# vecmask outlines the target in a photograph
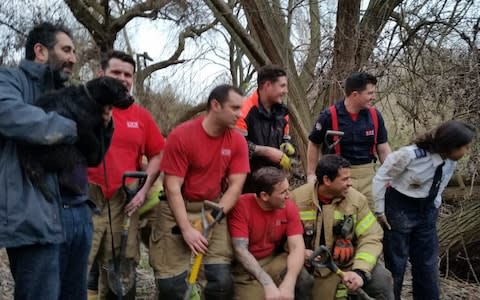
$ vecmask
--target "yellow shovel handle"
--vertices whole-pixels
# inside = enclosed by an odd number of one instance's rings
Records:
[[[202,262],[203,256],[203,255],[204,254],[200,253],[195,256],[195,258],[194,263],[193,263],[191,271],[189,276],[188,281],[189,284],[193,284],[196,282],[200,268]]]

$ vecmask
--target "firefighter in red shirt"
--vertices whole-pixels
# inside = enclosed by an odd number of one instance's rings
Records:
[[[289,198],[289,184],[285,173],[280,169],[273,167],[265,167],[256,171],[253,176],[256,192],[251,194],[243,194],[229,216],[229,229],[232,239],[236,263],[234,270],[235,294],[237,299],[261,300],[266,299],[290,299],[305,300],[310,298],[313,279],[303,267],[305,246],[302,235],[303,229],[298,210],[294,201]],[[288,246],[288,253],[283,249],[286,241]]]
[[[213,233],[208,241],[203,235],[192,226],[192,222],[200,218],[200,212],[204,200],[216,201],[224,210],[212,212],[212,215],[228,213],[235,204],[240,194],[246,175],[249,171],[247,147],[246,141],[240,133],[232,128],[240,116],[243,99],[240,90],[229,85],[221,85],[213,89],[208,99],[206,115],[181,124],[170,133],[160,169],[164,172],[164,186],[168,202],[161,201],[159,207],[159,218],[154,222],[150,245],[150,263],[154,269],[157,286],[159,290],[159,299],[182,299],[187,288],[186,279],[192,253],[206,253],[203,262],[207,283],[204,289],[205,299],[231,299],[233,295],[233,285],[230,267],[232,252],[226,221],[222,221],[213,228]]]
[[[136,211],[144,202],[148,191],[157,177],[162,153],[165,143],[163,136],[149,112],[135,103],[125,110],[113,109],[113,120],[115,129],[110,147],[106,153],[104,161],[97,168],[89,168],[88,173],[90,198],[101,212],[97,215],[93,215],[94,233],[89,259],[89,266],[98,268],[99,274],[98,287],[94,274],[90,273],[89,284],[89,294],[94,294],[94,288],[98,288],[99,299],[116,297],[108,288],[106,272],[102,266],[107,265],[113,256],[109,226],[107,200],[110,204],[112,227],[115,244],[115,254],[120,252],[120,237],[125,214],[131,215],[131,223],[127,242],[126,257],[133,258],[138,264],[140,257],[140,241],[138,237],[138,224],[139,216]],[[101,62],[100,76],[108,76],[121,80],[128,89],[132,87],[135,64],[134,59],[129,55],[120,51],[112,51],[105,55]],[[126,206],[126,196],[122,189],[122,176],[125,171],[142,170],[142,156],[147,157],[148,163],[145,170],[148,175],[145,185]],[[135,299],[135,289],[132,289],[124,299]],[[104,163],[107,169],[105,175],[104,168]],[[95,259],[99,265],[94,264]]]

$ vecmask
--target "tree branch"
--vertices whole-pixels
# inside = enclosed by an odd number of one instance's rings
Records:
[[[167,59],[153,64],[139,71],[136,76],[139,83],[143,82],[144,80],[154,72],[167,67],[175,64],[179,64],[185,62],[185,60],[179,58],[184,50],[185,48],[185,40],[188,38],[194,38],[199,36],[203,33],[215,26],[217,22],[215,22],[198,27],[189,26],[179,35],[177,48],[171,56]]]
[[[320,15],[319,6],[316,1],[309,1],[310,28],[310,44],[307,56],[302,70],[300,74],[300,80],[305,88],[309,86],[312,83],[315,70],[320,54]]]
[[[171,3],[171,0],[160,0],[150,1],[146,0],[148,1],[138,3],[127,10],[122,14],[118,18],[114,19],[111,25],[113,30],[117,32],[123,28],[124,28],[127,23],[136,17],[151,18],[155,18],[160,10],[166,6],[167,4]]]
[[[89,6],[86,6],[83,1],[73,0],[64,0],[67,5],[77,20],[89,31],[93,38],[102,49],[101,45],[105,43],[109,39],[105,29],[103,25],[95,18],[89,10]],[[100,15],[102,15],[102,8],[99,11],[93,10]]]
[[[212,11],[215,16],[231,35],[235,42],[242,50],[252,63],[257,67],[267,64],[270,60],[260,46],[248,33],[242,26],[232,11],[230,7],[221,0],[205,0],[205,2]]]
[[[355,62],[357,68],[364,65],[368,60],[385,25],[392,14],[395,8],[399,6],[404,0],[371,0],[360,23],[359,30],[359,42],[356,53]]]

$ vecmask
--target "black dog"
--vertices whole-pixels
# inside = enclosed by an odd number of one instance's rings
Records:
[[[90,81],[83,85],[64,88],[44,95],[35,101],[35,105],[42,108],[47,112],[54,111],[76,122],[78,138],[74,145],[60,144],[48,146],[44,145],[18,144],[19,161],[24,171],[32,183],[37,186],[48,200],[53,200],[53,196],[49,190],[45,181],[46,172],[56,172],[59,176],[59,180],[61,184],[63,175],[73,171],[78,165],[89,166],[94,166],[100,163],[106,150],[103,141],[104,120],[102,116],[106,105],[124,109],[128,108],[134,101],[128,90],[119,80],[108,77],[101,77]],[[68,178],[62,183],[67,184]]]

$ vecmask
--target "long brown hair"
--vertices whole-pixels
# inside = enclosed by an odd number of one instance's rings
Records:
[[[475,129],[473,126],[457,120],[451,120],[443,123],[434,129],[427,132],[415,138],[412,143],[423,149],[432,153],[447,154],[451,153],[452,151],[468,144],[472,141],[476,134]]]

